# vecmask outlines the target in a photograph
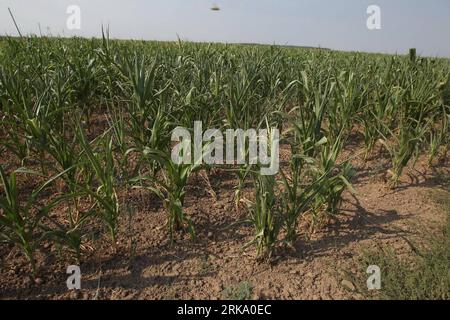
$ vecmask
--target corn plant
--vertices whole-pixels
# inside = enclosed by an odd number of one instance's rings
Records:
[[[429,66],[425,65],[418,69],[414,68],[413,74],[406,77],[400,105],[397,105],[397,129],[392,129],[384,123],[384,132],[388,132],[388,136],[380,132],[383,138],[382,143],[388,150],[392,158],[392,168],[390,186],[394,189],[397,185],[403,170],[412,158],[416,159],[418,157],[426,135],[430,128],[430,123],[433,119],[435,113],[439,102],[439,98],[436,84],[425,80],[426,74],[424,70]],[[417,78],[423,80],[418,82]],[[411,76],[415,76],[414,80]]]
[[[158,196],[163,202],[165,208],[168,213],[167,225],[171,243],[173,243],[175,231],[187,229],[194,241],[196,237],[194,226],[191,220],[185,214],[183,208],[186,191],[185,189],[187,185],[188,179],[192,173],[200,168],[199,164],[175,164],[166,153],[156,150],[146,149],[145,156],[150,162],[157,161],[162,168],[161,172],[162,178],[157,178],[152,175],[140,176],[134,180],[135,182],[142,181],[146,181],[152,184],[144,187]],[[143,188],[142,185],[135,188]]]
[[[37,189],[33,191],[26,201],[22,201],[19,188],[17,184],[17,174],[25,174],[40,175],[33,171],[22,168],[14,171],[8,175],[4,171],[0,165],[0,177],[3,189],[4,195],[0,197],[0,238],[1,240],[14,245],[21,249],[29,262],[33,271],[33,275],[36,276],[38,272],[38,267],[34,255],[36,250],[40,245],[44,235],[40,230],[40,225],[43,218],[48,215],[49,212],[61,199],[52,200],[48,205],[40,205],[38,198],[41,192],[49,186],[54,181],[67,172],[63,172],[49,179]]]
[[[326,108],[330,100],[335,84],[328,80],[323,83],[319,82],[316,87],[311,87],[314,85],[310,80],[306,72],[302,72],[302,96],[305,100],[303,104],[294,108],[284,116],[292,126],[287,130],[286,134],[292,134],[291,149],[294,154],[302,154],[313,158],[316,152],[314,146],[318,145],[324,137],[323,126],[324,119],[326,112]]]
[[[50,109],[45,106],[45,101],[47,96],[48,90],[39,93],[33,94],[36,89],[32,87],[29,83],[22,84],[20,80],[27,77],[18,70],[13,74],[7,74],[4,69],[0,74],[2,85],[6,93],[2,103],[8,117],[2,122],[2,126],[5,126],[4,130],[8,132],[8,138],[2,144],[19,157],[22,162],[32,151],[36,151],[40,156],[41,165],[43,168],[43,154],[46,143],[46,132],[44,128],[47,122],[40,120],[49,115]]]
[[[400,104],[402,91],[401,88],[390,87],[390,83],[385,82],[389,80],[390,75],[388,75],[375,87],[373,93],[374,97],[370,101],[363,109],[360,118],[364,127],[365,157],[368,158],[369,154],[374,148],[377,141],[387,134],[388,130],[392,125],[393,116],[397,108],[395,107]]]
[[[391,178],[389,184],[390,188],[396,188],[398,185],[400,177],[404,169],[412,158],[416,159],[419,155],[421,145],[424,141],[425,135],[427,131],[427,127],[424,125],[418,125],[418,124],[413,127],[409,126],[402,126],[397,134],[389,129],[390,135],[394,142],[387,143],[388,138],[386,136],[382,141],[383,144],[390,153],[392,160]]]
[[[81,263],[81,247],[83,239],[86,234],[83,229],[89,219],[95,216],[95,212],[91,211],[86,212],[78,212],[78,213],[75,219],[72,215],[69,225],[60,222],[55,219],[51,219],[47,217],[43,219],[46,223],[41,226],[41,228],[44,234],[45,238],[51,240],[51,241],[67,248],[69,253],[75,257],[77,263]],[[70,200],[79,196],[83,193],[75,193],[73,194],[68,194],[66,198]]]
[[[343,145],[342,132],[333,144],[325,144],[322,149],[319,157],[318,164],[312,171],[312,180],[320,180],[319,189],[315,195],[312,213],[313,220],[311,226],[313,230],[321,220],[338,215],[339,210],[339,206],[342,200],[342,195],[345,190],[349,190],[353,193],[356,193],[349,181],[353,174],[353,170],[349,160],[339,164],[338,159]]]
[[[297,224],[300,217],[310,211],[313,202],[317,196],[324,179],[328,173],[327,173],[313,181],[308,177],[307,173],[315,164],[315,159],[299,154],[294,154],[290,162],[288,170],[280,169],[281,177],[281,183],[282,189],[280,193],[281,211],[283,215],[283,222],[286,230],[285,241],[291,246],[295,240],[297,235]]]
[[[428,160],[430,165],[432,164],[434,159],[439,155],[441,147],[444,149],[442,153],[444,159],[448,150],[449,138],[448,139],[450,117],[450,113],[446,113],[445,110],[446,106],[443,107],[444,113],[439,115],[443,118],[439,120],[442,122],[440,124],[438,119],[436,119],[437,124],[438,123],[437,127],[431,128],[429,132],[429,143]]]
[[[72,56],[68,63],[68,64],[73,75],[73,79],[71,79],[73,83],[73,89],[75,97],[82,110],[85,117],[85,121],[89,122],[93,112],[93,108],[89,105],[90,101],[95,98],[96,93],[98,93],[98,89],[101,76],[101,72],[97,65],[97,61],[87,49],[82,51],[88,52],[86,57],[82,56],[83,57]]]
[[[130,113],[130,134],[137,148],[141,150],[148,148],[161,150],[161,145],[167,145],[168,139],[167,114],[164,109],[160,99],[171,83],[166,83],[164,88],[158,89],[156,81],[158,66],[156,61],[153,61],[148,72],[146,69],[146,58],[135,55],[133,61],[126,60],[123,73],[131,84],[132,88],[132,104],[133,112]]]
[[[109,113],[107,119],[110,130],[111,130],[114,144],[113,154],[118,164],[119,168],[119,179],[122,183],[126,184],[128,179],[131,175],[128,166],[129,165],[128,161],[129,155],[133,152],[133,148],[129,148],[129,143],[126,129],[126,125],[125,116],[123,111],[120,107],[110,106],[107,102]]]
[[[115,165],[112,151],[113,147],[113,142],[111,137],[103,136],[103,148],[102,152],[95,152],[92,146],[87,140],[80,125],[78,125],[76,134],[83,151],[83,155],[85,159],[83,166],[87,175],[92,175],[95,180],[87,179],[87,186],[77,186],[95,200],[94,207],[98,210],[97,214],[106,225],[108,229],[114,245],[116,245],[116,238],[120,209],[118,197],[116,192]],[[98,186],[94,189],[93,181]]]
[[[3,112],[0,126],[3,138],[0,140],[0,144],[13,153],[23,163],[29,152],[26,142],[21,131],[17,130],[13,130],[13,128],[17,128],[19,121],[16,116],[16,107],[15,107],[20,100],[20,88],[15,88],[18,84],[14,82],[9,84],[11,80],[8,73],[2,68],[0,71],[0,77],[1,91],[0,100],[1,108]],[[14,93],[10,92],[14,88]]]
[[[253,173],[254,193],[254,201],[245,200],[249,214],[249,222],[254,226],[254,239],[246,245],[248,246],[254,244],[257,246],[257,253],[260,258],[270,258],[274,251],[274,247],[278,240],[278,235],[281,229],[282,225],[280,210],[280,205],[277,200],[276,191],[276,181],[274,176],[264,176],[257,173]]]
[[[337,77],[336,86],[336,90],[334,90],[334,103],[330,103],[328,108],[329,136],[335,138],[336,138],[343,132],[351,130],[355,119],[360,111],[367,105],[368,86],[364,85],[364,82],[359,80],[354,73],[342,71]]]

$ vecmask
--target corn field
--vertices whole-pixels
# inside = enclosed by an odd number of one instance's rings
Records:
[[[390,167],[386,169],[386,187],[394,192],[401,186],[405,168],[426,155],[430,166],[439,161],[448,164],[450,108],[450,60],[418,57],[336,52],[329,50],[269,46],[152,42],[110,40],[106,33],[102,39],[0,38],[0,45],[0,216],[0,244],[3,250],[18,249],[27,260],[35,278],[40,276],[46,261],[35,257],[49,246],[59,248],[60,258],[68,264],[88,261],[92,253],[93,229],[116,252],[127,246],[124,224],[134,223],[127,195],[138,191],[143,203],[154,202],[164,210],[167,219],[164,227],[169,245],[175,247],[184,241],[196,242],[202,226],[197,224],[195,215],[186,213],[186,202],[193,179],[204,179],[209,187],[205,197],[217,197],[211,178],[212,173],[222,170],[235,178],[233,206],[241,217],[224,228],[244,224],[253,230],[251,240],[242,242],[242,249],[253,253],[258,262],[270,261],[283,253],[280,248],[292,246],[301,234],[320,229],[339,216],[344,194],[358,194],[351,182],[357,173],[351,162],[354,157],[376,158],[381,152],[389,157]],[[204,128],[233,129],[279,129],[281,133],[280,147],[289,159],[282,163],[278,175],[261,176],[258,164],[233,165],[177,164],[171,161],[171,133],[177,127],[193,128],[194,121],[201,121]],[[349,154],[343,152],[356,136],[361,137],[362,148]],[[306,231],[300,221],[307,216],[310,222]]]

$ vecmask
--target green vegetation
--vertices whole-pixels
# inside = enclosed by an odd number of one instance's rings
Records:
[[[222,292],[222,297],[226,300],[250,300],[252,299],[253,291],[253,287],[251,283],[247,281],[242,282],[238,283],[240,284],[225,287]]]
[[[105,35],[102,39],[0,38],[0,149],[11,157],[3,162],[0,192],[0,232],[2,244],[20,247],[37,273],[33,253],[46,241],[63,246],[79,260],[83,258],[83,243],[93,225],[102,225],[116,247],[122,213],[127,211],[126,196],[135,187],[149,195],[155,194],[162,199],[167,215],[168,238],[172,240],[187,231],[195,241],[195,217],[187,215],[183,207],[190,175],[199,170],[210,171],[211,165],[175,165],[171,160],[171,133],[178,125],[193,130],[194,121],[202,121],[203,128],[228,129],[281,129],[281,143],[290,148],[290,161],[277,176],[265,177],[259,175],[259,164],[236,165],[231,168],[239,181],[236,185],[236,205],[247,204],[248,222],[254,229],[254,242],[260,257],[271,257],[280,242],[292,243],[299,233],[298,221],[305,213],[313,216],[313,228],[317,228],[328,218],[338,214],[343,192],[352,189],[350,182],[354,171],[342,152],[351,133],[363,134],[367,157],[379,146],[384,146],[392,156],[392,186],[396,187],[406,165],[423,153],[429,153],[430,162],[446,155],[449,144],[448,125],[449,121],[450,63],[444,59],[347,53],[289,47],[129,41],[112,41]],[[49,192],[33,192],[31,198],[22,181],[32,168]],[[248,181],[254,181],[254,195],[244,200],[242,190]],[[249,151],[246,143],[240,152],[248,156]]]

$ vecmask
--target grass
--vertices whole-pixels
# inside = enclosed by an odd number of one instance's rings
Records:
[[[250,300],[252,299],[253,291],[253,287],[251,283],[247,281],[243,281],[235,285],[228,286],[223,289],[222,294],[223,299],[228,300]]]

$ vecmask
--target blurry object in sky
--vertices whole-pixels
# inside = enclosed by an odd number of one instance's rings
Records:
[[[220,11],[221,10],[219,6],[217,4],[213,4],[211,8],[212,11]]]

